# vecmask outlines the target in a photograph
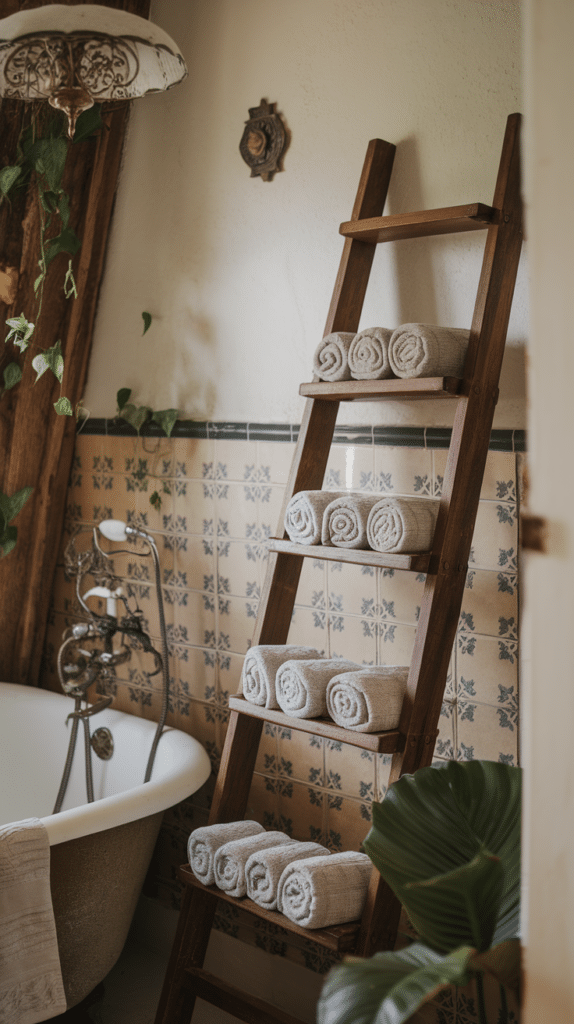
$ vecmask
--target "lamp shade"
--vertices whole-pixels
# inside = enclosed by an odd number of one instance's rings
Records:
[[[169,35],[156,25],[136,15],[97,4],[64,5],[53,4],[17,13],[0,20],[0,96],[28,101],[47,99],[56,107],[85,109],[94,103],[111,100],[129,100],[148,93],[164,91],[183,80],[188,72],[181,52]]]

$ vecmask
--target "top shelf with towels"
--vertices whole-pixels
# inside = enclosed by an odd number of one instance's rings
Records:
[[[494,208],[481,203],[429,210],[397,215],[391,215],[344,222],[340,225],[339,232],[345,237],[374,244],[380,242],[485,229],[496,222]]]

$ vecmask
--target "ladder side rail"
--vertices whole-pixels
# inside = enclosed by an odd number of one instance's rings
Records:
[[[498,391],[499,378],[522,242],[522,212],[520,192],[520,114],[508,118],[494,202],[500,212],[496,222],[488,230],[476,302],[467,363],[474,373],[464,389],[469,393],[459,399],[455,416],[430,565],[424,592],[400,728],[407,736],[404,750],[394,755],[389,784],[404,774],[431,763],[450,656],[455,637],[466,578],[466,574]]]
[[[405,738],[404,747],[393,756],[389,786],[402,775],[431,764],[451,652],[455,639],[466,578],[467,566],[487,455],[509,318],[522,242],[519,135],[521,115],[511,115],[508,119],[493,204],[498,214],[487,234],[465,372],[466,396],[461,397],[457,406],[429,572],[427,576],[400,725]],[[370,956],[376,949],[393,948],[399,921],[396,898],[387,883],[373,871],[356,952]]]

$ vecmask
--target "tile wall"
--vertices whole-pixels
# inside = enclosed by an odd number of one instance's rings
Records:
[[[64,546],[77,529],[76,548],[88,546],[92,524],[104,518],[121,518],[156,532],[163,574],[163,592],[171,658],[170,724],[193,733],[206,746],[216,773],[226,730],[228,695],[238,691],[243,657],[249,645],[265,572],[267,538],[275,534],[287,475],[294,449],[296,427],[196,424],[172,438],[127,436],[113,421],[97,421],[78,436],[68,496]],[[522,432],[497,431],[492,440],[483,486],[459,625],[451,660],[436,749],[437,759],[484,758],[518,764],[519,683],[518,678],[518,451],[524,447]],[[247,815],[302,839],[316,839],[334,850],[358,849],[369,828],[371,801],[385,796],[390,758],[302,733],[265,725]],[[331,655],[368,663],[409,663],[425,576],[401,572],[305,560],[289,641],[310,644]],[[331,452],[326,487],[411,495],[440,495],[447,453],[448,430],[339,427]],[[176,877],[191,829],[206,822],[213,779],[202,790],[167,814],[148,881],[148,892],[172,907],[178,904],[180,887]],[[295,943],[286,934],[224,907],[218,917],[219,928],[273,952],[288,956],[317,971],[327,970],[331,961],[310,942]],[[134,656],[107,685],[118,708],[146,717],[156,718],[160,699],[160,677],[148,678],[145,656]],[[63,629],[78,616],[73,584],[67,577],[60,557],[44,657],[43,685],[58,689],[55,660]],[[152,636],[159,636],[150,562],[131,554],[116,558],[115,568],[142,611]],[[459,1017],[448,998],[440,1010],[442,1022],[474,1020],[468,1006]]]

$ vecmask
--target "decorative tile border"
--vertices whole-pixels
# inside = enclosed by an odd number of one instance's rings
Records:
[[[425,448],[431,450],[450,448],[451,428],[388,426],[354,426],[336,425],[333,444],[369,445],[393,447]],[[259,423],[177,420],[171,437],[196,439],[292,442],[297,441],[300,425]],[[137,432],[129,423],[117,418],[90,418],[80,423],[78,434],[109,437],[137,437]],[[502,452],[521,453],[526,451],[526,431],[519,429],[493,429],[490,437],[489,450]],[[157,424],[149,423],[141,431],[141,436],[164,437],[164,433]]]

